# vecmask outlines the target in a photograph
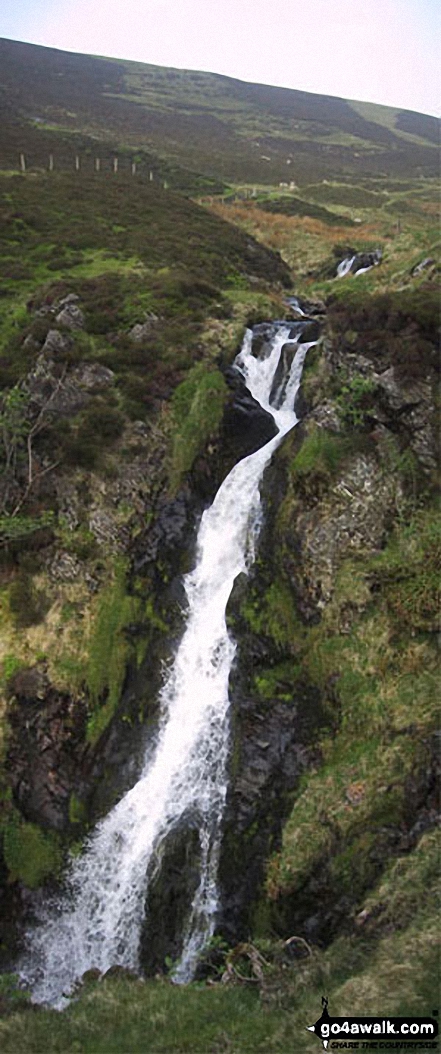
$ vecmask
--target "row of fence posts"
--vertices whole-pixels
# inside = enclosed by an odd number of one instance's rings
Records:
[[[19,158],[19,166],[22,173],[27,172],[27,161],[24,153],[20,153]],[[116,175],[119,170],[119,159],[115,156],[112,161],[112,170]],[[54,155],[49,154],[48,169],[51,172],[55,170]],[[131,161],[130,166],[131,175],[134,176],[138,173],[137,161]],[[101,159],[97,156],[94,161],[94,169],[98,174],[101,170]],[[75,155],[75,171],[81,171],[80,155]],[[155,179],[153,170],[149,170],[149,181],[154,183]],[[164,189],[168,189],[168,182],[163,180],[162,185]]]

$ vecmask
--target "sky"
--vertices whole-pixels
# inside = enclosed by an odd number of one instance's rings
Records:
[[[0,36],[72,51],[130,59],[165,66],[222,73],[239,79],[374,102],[431,114],[441,114],[441,85],[439,67],[441,17],[439,0],[0,0]]]

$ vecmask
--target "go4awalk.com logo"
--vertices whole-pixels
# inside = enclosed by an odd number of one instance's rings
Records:
[[[308,1026],[307,1030],[314,1033],[322,1042],[322,1050],[381,1050],[385,1051],[400,1050],[406,1051],[421,1050],[437,1050],[438,1024],[434,1018],[424,1017],[389,1017],[385,1015],[374,1017],[331,1017],[328,1011],[328,999],[322,996],[322,1014],[314,1025]]]

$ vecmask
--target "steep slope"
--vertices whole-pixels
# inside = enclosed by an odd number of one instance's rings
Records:
[[[8,168],[17,166],[17,152],[26,150],[31,165],[47,165],[48,151],[55,150],[58,164],[65,166],[77,147],[85,156],[99,144],[103,157],[121,147],[146,151],[145,167],[167,163],[188,168],[215,181],[243,181],[267,184],[294,180],[301,184],[313,179],[340,174],[378,175],[385,172],[399,176],[436,175],[437,156],[433,138],[438,124],[434,118],[293,90],[250,84],[219,75],[162,68],[139,63],[73,54],[3,39],[0,44],[3,139],[1,165]],[[62,134],[62,146],[54,133]]]

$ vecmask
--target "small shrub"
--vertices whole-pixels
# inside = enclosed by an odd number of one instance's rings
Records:
[[[36,589],[31,575],[21,570],[11,585],[9,592],[9,608],[15,624],[17,628],[25,628],[38,623],[44,619],[47,609],[47,599],[44,593]]]
[[[373,413],[372,398],[376,386],[372,379],[359,376],[355,376],[342,386],[336,400],[337,412],[341,422],[348,430],[363,431],[368,425]]]

